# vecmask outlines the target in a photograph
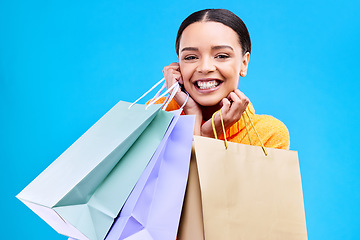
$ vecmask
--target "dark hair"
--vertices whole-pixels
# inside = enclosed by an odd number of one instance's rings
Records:
[[[230,11],[225,9],[207,9],[195,12],[190,15],[184,20],[180,26],[177,34],[175,46],[177,55],[179,52],[179,47],[181,36],[185,28],[191,24],[197,22],[218,22],[223,24],[233,29],[237,34],[239,38],[240,46],[241,44],[243,55],[247,52],[251,53],[251,43],[249,33],[243,21],[236,15]]]

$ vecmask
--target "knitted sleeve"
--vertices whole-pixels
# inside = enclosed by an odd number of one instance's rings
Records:
[[[265,147],[275,148],[282,149],[287,149],[288,151],[290,144],[290,139],[288,130],[286,126],[279,120],[271,116],[267,115],[255,115],[254,117],[256,122],[255,127],[259,134],[262,140]]]
[[[281,121],[271,116],[267,115],[263,115],[251,114],[251,118],[255,128],[261,140],[265,147],[281,149],[289,149],[290,142],[288,129],[286,127]],[[229,128],[226,132],[227,137],[229,141],[234,142],[245,144],[250,144],[250,138],[253,145],[261,146],[259,139],[254,129],[250,124],[249,120],[246,121],[248,126],[249,134],[247,133],[243,118],[242,117],[239,121]],[[223,139],[223,136],[220,138]]]

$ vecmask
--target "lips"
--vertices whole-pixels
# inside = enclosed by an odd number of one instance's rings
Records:
[[[194,84],[198,89],[203,90],[207,90],[214,89],[219,86],[222,82],[218,80],[214,79],[208,79],[206,80],[197,80]]]

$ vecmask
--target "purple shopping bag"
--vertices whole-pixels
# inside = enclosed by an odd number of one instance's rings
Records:
[[[150,239],[163,240],[176,239],[177,231],[183,202],[188,175],[194,125],[194,116],[179,116],[181,112],[177,112],[162,141],[156,152],[141,176],[114,223],[105,240],[134,239]]]

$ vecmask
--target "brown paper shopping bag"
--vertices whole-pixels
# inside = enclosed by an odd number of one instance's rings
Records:
[[[178,233],[177,240],[204,240],[203,220],[200,188],[199,181],[198,171],[197,167],[195,154],[193,145],[191,154],[190,167],[189,169],[188,180],[185,196],[179,227]]]
[[[186,194],[185,203],[183,210],[183,214],[199,216],[198,211],[202,209],[204,233],[204,239],[209,240],[228,239],[265,240],[300,240],[307,239],[306,226],[298,157],[295,151],[266,148],[266,156],[260,147],[228,142],[226,148],[223,141],[198,136],[194,136],[194,145],[196,164],[193,168],[198,170],[198,176],[200,192],[196,194]],[[190,212],[189,197],[197,197],[201,198],[201,206]],[[184,217],[181,222],[179,236],[190,229],[191,220]],[[191,180],[192,173],[189,177],[189,187],[196,188],[196,181]],[[193,207],[195,201],[191,200]],[[194,238],[181,238],[185,239],[196,239]],[[195,238],[199,240],[203,238]]]

